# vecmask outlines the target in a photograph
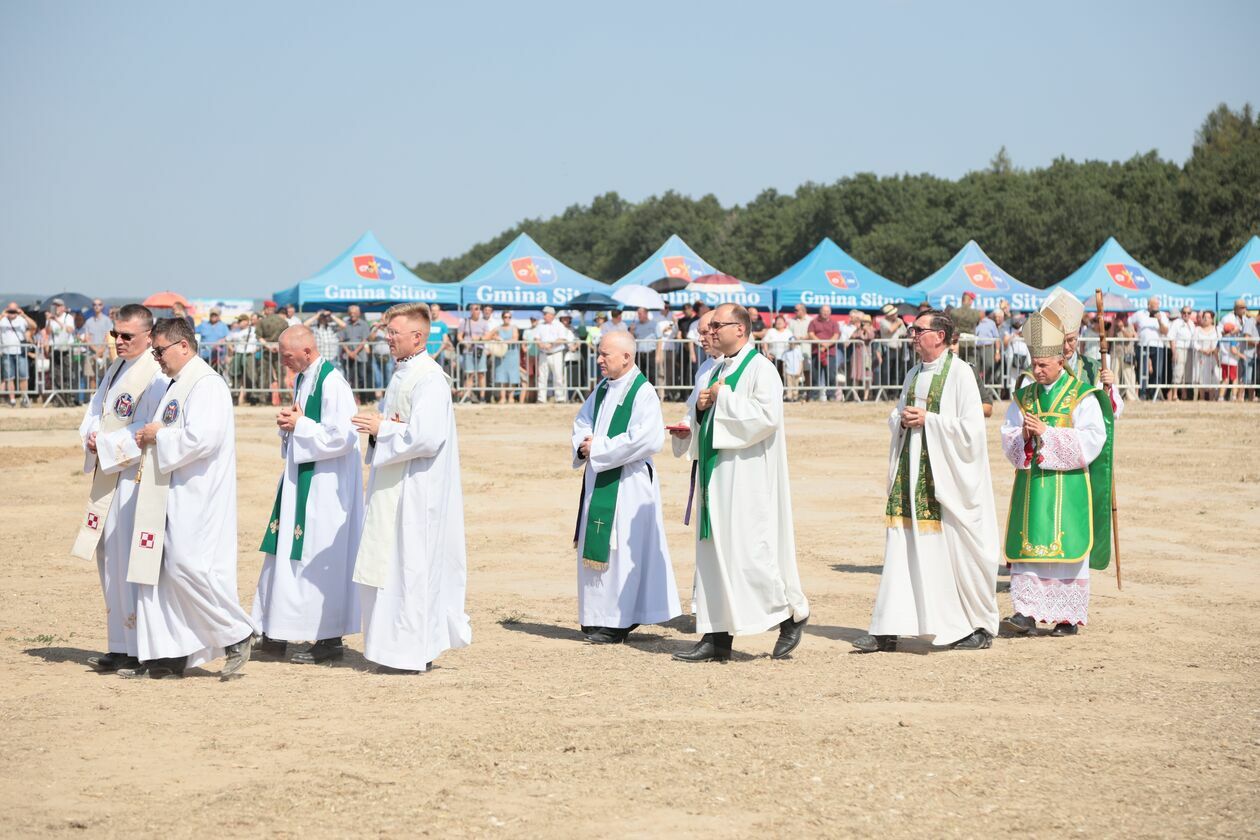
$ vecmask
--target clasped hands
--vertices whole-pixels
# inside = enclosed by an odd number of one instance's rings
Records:
[[[921,428],[925,425],[927,413],[926,408],[915,406],[907,406],[902,410],[900,423],[902,427],[908,429],[917,428]]]
[[[1043,421],[1034,415],[1025,413],[1022,428],[1023,436],[1025,440],[1044,434],[1048,427]]]
[[[277,425],[281,430],[291,433],[295,431],[296,424],[304,415],[302,406],[295,404],[282,409],[277,416]]]
[[[143,427],[136,433],[135,438],[138,447],[142,449],[148,445],[152,445],[156,443],[156,434],[163,426],[157,422],[151,422]]]
[[[365,433],[374,437],[378,435],[383,416],[379,412],[370,410],[361,412],[351,417],[351,422],[360,433]]]
[[[702,411],[708,410],[716,403],[719,390],[725,384],[721,381],[718,381],[709,387],[701,391],[698,396],[697,403],[697,408]]]

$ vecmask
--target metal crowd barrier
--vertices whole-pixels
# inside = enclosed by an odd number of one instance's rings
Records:
[[[445,342],[434,356],[451,380],[453,397],[459,402],[496,402],[581,401],[599,379],[594,342],[576,337],[547,351],[531,340]],[[1255,337],[1206,336],[1186,341],[1163,340],[1152,346],[1143,346],[1133,337],[1108,339],[1113,368],[1124,399],[1260,399],[1260,368]],[[870,340],[758,342],[758,348],[776,363],[789,401],[896,401],[915,358],[908,338]],[[108,363],[108,354],[86,344],[51,345],[39,342],[24,345],[4,363],[0,401],[69,405],[86,404]],[[225,378],[239,404],[279,405],[291,398],[294,376],[282,366],[277,347],[262,341],[229,340],[200,348],[201,355]],[[636,362],[664,401],[683,401],[691,393],[696,369],[703,356],[697,344],[687,339],[640,339]],[[989,400],[1006,401],[1031,363],[1016,336],[993,343],[964,337],[957,354],[975,367]],[[362,403],[382,396],[395,367],[383,341],[373,337],[366,345],[325,342],[323,349],[347,378]],[[1083,338],[1081,354],[1097,359],[1098,343],[1096,338]]]

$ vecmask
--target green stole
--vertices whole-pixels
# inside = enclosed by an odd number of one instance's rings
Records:
[[[619,483],[623,468],[619,466],[595,474],[594,485],[586,516],[586,530],[582,553],[583,564],[600,572],[607,568],[610,551],[611,533],[616,509]],[[620,405],[615,409],[606,432],[607,437],[612,438],[625,433],[628,427],[638,389],[648,382],[643,373],[639,372],[633,381]],[[609,386],[605,378],[595,390],[592,423],[593,431]]]
[[[699,429],[699,441],[700,473],[702,490],[700,512],[699,539],[711,539],[711,522],[709,512],[709,497],[710,483],[718,458],[718,453],[713,444],[714,406],[702,411],[697,410],[697,418]],[[716,380],[725,384],[733,390],[737,385],[743,372],[751,360],[758,352],[751,348],[743,360],[730,376]],[[715,372],[715,376],[720,373],[720,369]],[[709,385],[715,380],[711,377]]]
[[[1042,469],[1034,458],[1028,467],[1017,471],[1013,488],[1004,554],[1009,563],[1075,563],[1087,558],[1091,569],[1102,570],[1109,565],[1111,544],[1111,477],[1114,435],[1114,418],[1110,400],[1100,389],[1074,377],[1070,371],[1047,391],[1035,382],[1018,390],[1015,396],[1023,413],[1035,416],[1051,427],[1068,428],[1072,426],[1072,410],[1084,399],[1097,398],[1103,413],[1107,439],[1102,451],[1089,467],[1063,471]]]
[[[912,523],[917,523],[917,530],[922,533],[938,533],[941,529],[941,506],[935,496],[934,485],[926,436],[923,437],[918,472],[915,481],[914,508],[911,512],[910,495],[910,434],[916,430],[909,429],[903,438],[896,471],[886,505],[886,523],[888,527],[911,527]],[[954,357],[952,352],[946,351],[945,360],[939,373],[935,375],[929,387],[926,410],[931,413],[939,413],[942,392]],[[912,404],[916,400],[917,380],[922,371],[921,364],[916,370],[906,395],[907,403]]]
[[[306,507],[311,482],[315,467],[315,462],[298,464],[297,495],[290,560],[302,561],[303,539],[305,533]],[[330,361],[324,360],[315,385],[304,406],[303,415],[317,423],[321,422],[322,388],[325,379],[334,368]],[[280,519],[281,499],[284,484],[283,477],[278,487],[270,519],[259,550],[268,554],[276,554]],[[300,388],[303,372],[295,383],[295,394]]]

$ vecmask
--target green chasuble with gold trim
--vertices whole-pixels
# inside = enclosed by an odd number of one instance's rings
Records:
[[[1100,570],[1109,566],[1111,545],[1111,507],[1114,418],[1110,400],[1102,390],[1072,375],[1070,370],[1048,390],[1034,382],[1017,390],[1016,398],[1023,413],[1035,416],[1051,428],[1068,428],[1072,426],[1072,410],[1084,399],[1097,399],[1103,414],[1106,431],[1106,442],[1101,452],[1088,467],[1062,471],[1041,469],[1035,453],[1028,468],[1017,470],[1008,517],[1005,556],[1009,563],[1075,563],[1088,558],[1091,569]]]

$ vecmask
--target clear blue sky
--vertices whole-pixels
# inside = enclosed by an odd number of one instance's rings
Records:
[[[789,192],[806,180],[826,182],[857,172],[928,172],[951,178],[983,166],[1003,144],[1019,167],[1041,166],[1056,157],[1122,159],[1150,150],[1183,162],[1203,117],[1219,103],[1260,105],[1260,2],[828,2],[440,3],[398,2],[125,3],[6,0],[0,9],[0,290],[132,295],[170,287],[188,294],[263,296],[314,272],[369,228],[406,263],[455,255],[522,219],[550,215],[611,189],[634,201],[670,189],[743,203],[768,186]]]

